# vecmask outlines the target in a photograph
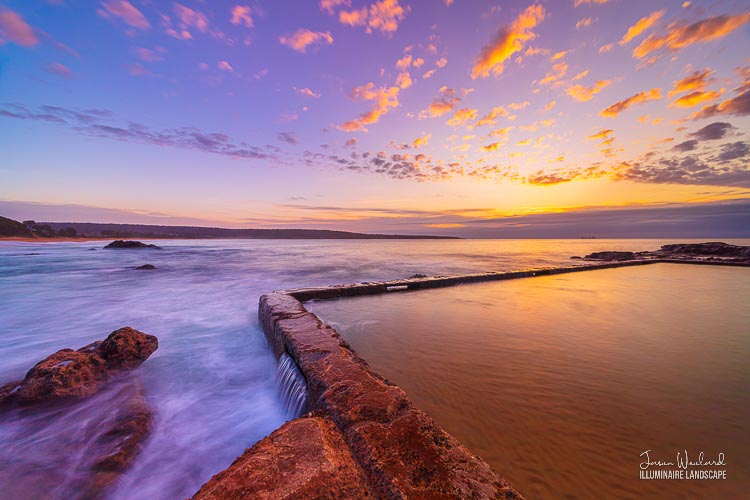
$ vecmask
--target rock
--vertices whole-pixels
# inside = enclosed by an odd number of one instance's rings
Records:
[[[156,245],[143,243],[139,241],[125,240],[117,240],[110,243],[103,248],[108,249],[139,249],[144,248],[159,249],[163,249]]]
[[[88,398],[100,390],[104,384],[121,371],[134,369],[149,357],[158,347],[158,341],[156,337],[125,327],[112,332],[105,340],[92,343],[77,350],[63,349],[49,356],[35,365],[26,375],[22,381],[9,383],[0,387],[0,408],[10,405],[25,406],[68,399],[77,399]]]
[[[140,452],[143,443],[150,433],[153,423],[153,414],[142,394],[142,388],[140,384],[133,384],[133,391],[123,403],[112,425],[95,440],[94,449],[97,453],[90,470],[91,476],[86,486],[82,488],[86,498],[100,498],[102,492],[114,484],[121,474],[130,467]]]
[[[601,252],[595,252],[587,255],[583,258],[587,260],[612,261],[618,261],[633,260],[635,256],[634,252],[624,251],[603,251]]]
[[[579,260],[583,258],[579,256],[578,256],[571,256],[570,259],[572,259]]]
[[[427,278],[427,275],[422,273],[417,273],[410,276],[409,275],[409,279]]]
[[[139,270],[153,270],[157,269],[156,266],[155,266],[151,264],[143,264],[145,265],[138,266],[134,269]]]
[[[689,244],[679,244],[663,245],[658,253],[686,255],[715,256],[720,257],[750,258],[750,247],[744,246],[733,245],[721,242],[705,242],[707,243]]]
[[[361,498],[374,496],[362,472],[355,462],[343,438],[330,419],[319,417],[305,417],[288,422],[268,436],[257,443],[234,461],[232,465],[212,478],[200,488],[193,498],[198,499],[251,498],[258,499],[334,498]]]

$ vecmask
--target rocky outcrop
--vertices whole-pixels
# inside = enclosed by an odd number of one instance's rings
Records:
[[[25,406],[71,399],[80,399],[89,397],[98,392],[104,384],[120,372],[136,368],[158,348],[158,341],[156,337],[125,327],[112,332],[105,340],[92,343],[77,350],[63,349],[49,356],[35,365],[26,375],[22,381],[8,383],[0,387],[0,409],[15,405]]]
[[[143,264],[145,265],[138,266],[134,269],[139,270],[155,270],[157,269],[156,266],[155,266],[151,264]]]
[[[331,498],[364,498],[373,496],[362,471],[355,462],[347,445],[331,420],[320,417],[306,417],[288,422],[258,443],[235,460],[230,467],[216,475],[200,488],[193,498],[201,500],[235,498],[274,499]]]
[[[624,251],[604,251],[602,252],[595,252],[587,255],[583,258],[589,260],[608,261],[618,261],[633,260],[635,256],[634,252]]]
[[[144,249],[148,248],[153,249],[163,249],[156,245],[143,243],[139,241],[127,240],[117,240],[110,243],[103,248],[108,249]]]
[[[704,243],[691,243],[663,245],[659,250],[635,252],[609,251],[595,252],[585,256],[583,260],[604,261],[621,261],[628,260],[651,261],[674,261],[700,263],[720,263],[750,265],[750,247],[733,245],[722,242],[708,242]]]

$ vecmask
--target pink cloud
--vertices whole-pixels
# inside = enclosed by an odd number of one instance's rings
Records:
[[[33,29],[28,25],[20,15],[11,10],[0,7],[0,46],[7,41],[23,46],[32,46],[38,44],[39,41],[35,34]]]
[[[232,11],[232,16],[230,22],[235,25],[243,25],[249,28],[253,28],[254,24],[253,20],[251,16],[251,8],[248,6],[240,5],[236,5]]]
[[[280,43],[289,47],[298,52],[305,53],[308,46],[316,44],[333,44],[333,38],[330,32],[315,32],[307,29],[301,28],[291,35],[287,36],[282,36],[278,39]]]
[[[218,68],[222,70],[232,72],[233,68],[230,63],[224,60],[221,60],[217,65]]]
[[[54,74],[63,78],[70,79],[75,78],[75,74],[69,68],[64,65],[60,63],[55,62],[45,66],[45,70],[49,73]]]
[[[206,32],[208,28],[208,19],[204,14],[198,11],[177,3],[174,3],[174,11],[180,22],[180,27],[184,30],[191,28],[195,28],[201,32]]]
[[[150,28],[150,24],[143,14],[134,6],[126,0],[109,0],[100,4],[102,8],[97,11],[101,16],[106,18],[115,17],[119,18],[126,24],[134,28],[143,30]]]

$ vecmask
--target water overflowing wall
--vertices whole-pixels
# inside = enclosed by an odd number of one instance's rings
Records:
[[[285,352],[280,355],[277,371],[277,382],[279,394],[287,414],[290,419],[298,417],[301,415],[305,404],[307,388],[305,379],[293,359]]]

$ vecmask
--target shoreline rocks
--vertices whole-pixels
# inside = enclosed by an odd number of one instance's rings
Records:
[[[62,349],[42,360],[29,370],[23,380],[5,384],[0,387],[0,408],[16,405],[23,406],[54,402],[69,399],[82,399],[87,398],[98,392],[106,382],[112,379],[116,374],[136,368],[158,348],[158,339],[128,327],[124,327],[112,332],[105,340],[92,343],[77,350]]]
[[[139,266],[135,267],[136,270],[155,270],[157,269],[156,266],[155,266],[151,264],[146,264]]]
[[[153,244],[147,244],[139,241],[129,240],[117,240],[110,243],[103,248],[106,249],[144,249],[148,248],[153,249],[161,249],[163,248]]]
[[[595,252],[585,256],[581,260],[594,261],[615,261],[668,259],[689,262],[726,262],[750,264],[750,246],[733,245],[722,242],[706,242],[704,243],[691,243],[663,245],[659,250],[635,252],[621,251],[605,251]],[[571,259],[581,259],[575,256]]]

